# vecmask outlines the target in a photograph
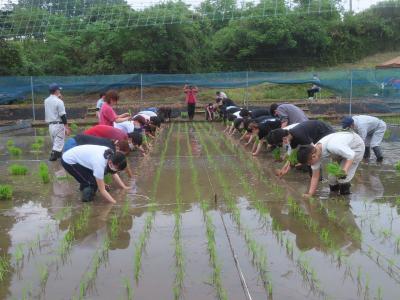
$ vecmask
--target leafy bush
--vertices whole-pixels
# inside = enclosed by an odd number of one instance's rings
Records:
[[[9,148],[14,146],[14,140],[7,140],[7,144],[6,142],[7,148]]]
[[[36,143],[32,143],[34,144],[31,144],[31,150],[35,152],[40,152],[43,146],[43,144]]]
[[[28,171],[28,168],[25,166],[17,164],[12,164],[8,169],[9,173],[12,175],[26,175]]]
[[[9,185],[0,185],[0,200],[10,200],[12,199],[13,191],[12,187]]]
[[[395,165],[395,169],[399,172],[400,172],[400,161],[398,161]]]

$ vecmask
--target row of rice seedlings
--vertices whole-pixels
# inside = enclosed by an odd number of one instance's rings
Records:
[[[49,183],[50,181],[49,171],[48,166],[45,162],[40,162],[39,165],[39,173],[38,173],[40,178],[43,183]]]
[[[175,243],[175,263],[176,273],[175,277],[173,290],[174,294],[174,299],[180,299],[183,287],[184,273],[184,256],[182,242],[182,224],[181,211],[182,201],[180,180],[181,178],[180,153],[181,149],[179,136],[181,132],[181,124],[179,124],[178,129],[176,133],[177,136],[176,141],[176,155],[175,162],[176,182],[175,186],[176,194],[176,207],[174,215],[175,219],[175,223],[173,236]]]
[[[0,185],[0,200],[12,200],[13,194],[13,189],[11,185],[7,185],[8,184],[4,185]]]
[[[28,168],[26,166],[18,164],[12,164],[8,169],[9,174],[14,175],[26,175],[28,172]]]
[[[194,165],[192,154],[192,151],[190,143],[190,138],[187,130],[187,145],[189,156],[189,163],[191,171],[191,176],[192,184],[194,188],[194,192],[196,197],[201,204],[201,208],[206,228],[207,246],[207,251],[208,249],[210,263],[213,269],[212,282],[216,290],[217,295],[218,299],[223,300],[227,299],[227,295],[225,290],[222,284],[221,275],[221,269],[216,249],[215,228],[211,217],[208,211],[208,203],[203,199],[202,199],[198,184],[198,172]],[[186,128],[187,129],[187,124],[185,124]]]
[[[149,207],[148,208],[148,214],[145,219],[143,231],[140,234],[136,243],[134,258],[134,277],[136,282],[138,282],[141,268],[142,255],[146,245],[151,232],[156,211],[156,203],[155,199],[162,170],[164,165],[166,153],[169,145],[169,141],[174,125],[173,123],[169,129],[166,139],[165,138],[163,149],[160,156],[160,161],[154,177]]]
[[[208,147],[200,130],[199,133],[199,138],[206,155],[209,164],[214,167],[214,171],[217,176],[219,184],[223,187],[224,198],[235,222],[239,230],[239,233],[243,234],[247,246],[253,257],[252,262],[258,270],[265,290],[272,299],[273,287],[268,267],[268,260],[266,250],[254,237],[252,233],[241,220],[241,213],[234,200],[234,196],[229,192],[230,188],[211,155],[210,154]],[[213,144],[217,152],[219,152],[219,148],[214,144]]]
[[[320,295],[325,295],[325,293],[320,287],[319,281],[315,271],[309,264],[305,268],[304,257],[306,256],[302,253],[296,260],[296,264],[303,278],[309,285],[312,290]],[[256,196],[253,189],[248,185],[246,179],[236,165],[233,165],[234,171],[239,178],[239,182],[246,192],[255,203],[255,207],[262,219],[267,222],[269,211]],[[293,241],[288,238],[284,241],[282,232],[273,218],[272,221],[272,231],[276,236],[280,245],[285,247],[288,257],[293,261],[294,246]],[[243,163],[248,162],[247,166],[252,173],[259,175],[260,179],[265,182],[267,188],[269,187],[265,177],[255,165],[252,160],[246,159],[243,151],[238,151],[240,161]],[[224,142],[227,147],[232,153],[236,153],[232,143],[227,142],[224,138]],[[274,191],[277,196],[281,196],[280,190],[275,189]],[[214,145],[219,153],[222,154],[220,149]]]
[[[88,225],[89,221],[89,218],[92,211],[92,207],[88,205],[84,205],[77,219],[70,225],[68,230],[61,241],[59,247],[59,254],[63,261],[64,260],[72,247],[72,244],[75,239],[76,233],[80,232],[84,230],[85,230]]]
[[[97,249],[91,260],[88,271],[85,272],[79,284],[79,294],[78,299],[84,299],[89,288],[93,287],[99,270],[100,266],[108,261],[108,255],[111,243],[113,241],[117,239],[120,229],[121,222],[120,221],[123,217],[127,216],[130,203],[129,198],[126,199],[119,215],[116,213],[112,214],[110,221],[110,229],[108,235],[104,239],[99,249]],[[133,291],[128,280],[125,284],[129,284],[129,288],[133,296]]]

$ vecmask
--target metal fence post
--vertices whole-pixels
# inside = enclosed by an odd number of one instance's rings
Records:
[[[248,89],[249,83],[248,76],[249,74],[248,73],[250,72],[246,71],[246,85],[245,100],[247,110],[248,108]]]
[[[351,69],[350,74],[350,89],[349,106],[349,114],[351,117],[352,113],[352,102],[353,90],[352,92],[353,86],[353,72]]]
[[[33,82],[33,78],[31,75],[31,89],[32,105],[32,113],[34,122],[36,120],[35,113],[35,108],[34,93]]]

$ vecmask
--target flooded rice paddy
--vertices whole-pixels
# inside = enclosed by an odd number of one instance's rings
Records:
[[[130,156],[130,163],[136,176],[130,179],[123,175],[123,179],[130,182],[132,188],[128,193],[114,188],[111,192],[118,202],[117,206],[108,205],[97,196],[93,203],[81,203],[76,181],[67,176],[58,163],[47,162],[49,142],[46,136],[43,152],[30,151],[35,139],[31,130],[1,136],[0,184],[11,184],[14,190],[13,201],[0,201],[0,299],[261,299],[400,299],[400,212],[399,177],[393,167],[400,156],[400,145],[395,129],[383,147],[387,158],[383,165],[362,164],[353,182],[352,193],[349,197],[330,197],[327,182],[316,199],[304,200],[301,196],[308,186],[309,175],[295,170],[279,181],[273,174],[282,163],[274,162],[267,152],[254,159],[236,140],[224,137],[220,124],[172,124],[164,128],[156,140],[150,157]],[[8,176],[8,168],[13,162],[28,166],[28,174],[24,176]],[[48,163],[51,181],[45,184],[37,174],[40,161]],[[11,139],[24,151],[20,157],[10,157],[5,144]]]

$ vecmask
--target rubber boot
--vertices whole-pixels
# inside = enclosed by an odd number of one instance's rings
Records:
[[[370,158],[370,154],[371,154],[369,145],[368,148],[366,145],[364,155],[363,157],[366,162],[369,162]]]
[[[375,146],[377,147],[373,147],[373,150],[377,160],[377,162],[382,162],[383,160],[383,156],[381,150],[379,146]]]
[[[352,183],[341,183],[343,184],[339,184],[340,195],[347,195],[351,194],[350,190],[351,184]]]
[[[336,185],[329,185],[330,191],[331,192],[338,192],[339,190],[339,184],[334,184]]]
[[[86,186],[82,191],[82,201],[84,202],[88,202],[92,201],[95,193],[93,188],[89,186]]]
[[[50,155],[49,161],[56,161],[60,156],[61,158],[60,152],[58,152],[53,150]]]

